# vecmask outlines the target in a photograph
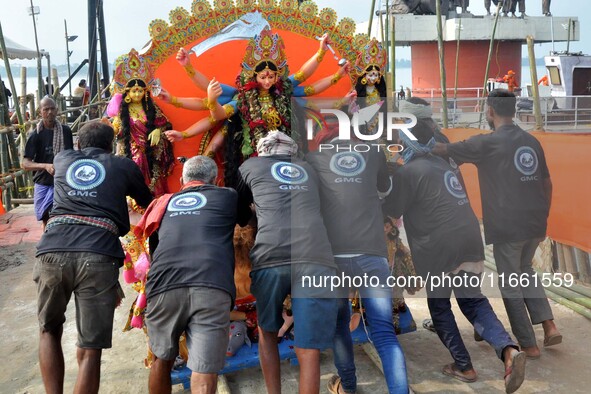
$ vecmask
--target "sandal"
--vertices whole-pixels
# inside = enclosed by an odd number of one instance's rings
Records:
[[[525,377],[526,353],[521,351],[514,354],[512,358],[512,365],[506,368],[504,377],[505,383],[505,387],[506,393],[512,393],[519,389],[523,382]]]
[[[546,347],[553,346],[562,343],[562,339],[563,339],[562,335],[558,333],[559,334],[554,334],[544,338],[544,343],[543,341],[544,347]]]
[[[338,389],[341,389],[342,385],[341,378],[337,375],[332,375],[327,384],[327,388],[330,394],[340,394]],[[351,394],[356,394],[356,392],[347,392],[342,389],[342,393]]]
[[[448,364],[443,367],[442,372],[444,375],[452,377],[466,383],[472,383],[477,381],[477,375],[475,372],[475,376],[471,378],[466,376],[463,372],[459,370],[455,364],[456,363],[450,363],[452,364]]]

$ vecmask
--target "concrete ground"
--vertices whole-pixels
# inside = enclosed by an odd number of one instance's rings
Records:
[[[32,206],[23,206],[0,217],[0,345],[5,359],[0,368],[0,393],[44,393],[37,359],[38,341],[38,327],[36,317],[36,292],[32,277],[36,241],[40,235],[40,224],[34,221]],[[471,327],[455,306],[454,313],[479,375],[477,383],[466,384],[443,375],[440,371],[442,366],[452,361],[450,356],[435,334],[423,329],[420,322],[428,316],[424,293],[406,299],[418,325],[419,331],[399,336],[406,357],[409,380],[415,393],[504,393],[502,364],[487,343],[473,341]],[[566,308],[551,301],[557,324],[565,339],[561,345],[542,350],[542,358],[527,361],[526,380],[518,393],[586,393],[591,385],[591,354],[588,349],[591,344],[591,321]],[[133,291],[124,284],[128,297],[116,312],[113,348],[103,352],[101,393],[146,393],[148,372],[144,367],[145,341],[142,331],[121,332],[133,297]],[[383,375],[360,346],[355,349],[360,394],[379,394],[386,393]],[[71,302],[64,330],[63,344],[66,363],[65,392],[72,392],[77,369],[75,358],[76,326]],[[256,394],[265,392],[260,367],[226,375],[231,393]],[[298,368],[283,362],[282,367],[283,393],[297,393]],[[484,290],[501,321],[508,327],[508,322],[498,291],[494,287]],[[322,353],[322,393],[326,393],[326,382],[335,371],[331,352]],[[536,327],[540,347],[543,337],[542,327]],[[184,392],[181,385],[172,388],[175,393]]]

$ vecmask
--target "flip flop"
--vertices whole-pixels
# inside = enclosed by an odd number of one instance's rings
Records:
[[[505,383],[505,389],[508,394],[512,393],[519,389],[523,382],[525,377],[526,356],[525,352],[519,352],[514,354],[512,358],[512,365],[506,368],[504,377]]]
[[[545,337],[543,343],[545,348],[546,347],[557,345],[561,343],[563,338],[561,334],[555,334],[548,337]]]
[[[477,381],[477,375],[473,378],[469,378],[462,374],[462,372],[458,370],[454,363],[450,363],[452,364],[448,364],[443,367],[442,372],[444,375],[449,376],[466,383],[472,383]]]
[[[435,328],[433,324],[432,319],[424,319],[422,323],[423,328],[427,330],[432,332],[436,332]]]

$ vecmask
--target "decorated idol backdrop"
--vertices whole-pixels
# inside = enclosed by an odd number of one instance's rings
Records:
[[[296,74],[305,62],[318,52],[321,36],[328,32],[335,55],[327,50],[317,69],[303,84],[310,85],[321,79],[335,74],[339,69],[339,59],[346,59],[353,65],[358,55],[356,48],[362,48],[370,41],[366,34],[355,35],[355,22],[349,18],[338,19],[335,11],[327,8],[319,10],[314,2],[305,2],[300,5],[294,0],[238,0],[234,1],[222,0],[209,1],[199,0],[193,2],[190,11],[180,7],[171,10],[167,19],[158,19],[149,23],[150,43],[146,48],[138,49],[140,60],[137,66],[146,66],[152,75],[146,76],[147,88],[156,93],[158,84],[174,97],[207,97],[207,93],[193,83],[191,69],[180,65],[176,58],[179,49],[184,48],[189,52],[190,62],[195,70],[202,73],[209,79],[214,78],[222,83],[235,87],[237,77],[243,69],[249,41],[246,37],[255,35],[257,24],[268,24],[272,32],[278,34],[283,41],[288,74]],[[172,126],[173,130],[184,130],[198,121],[209,117],[209,110],[193,111],[166,102],[158,97],[153,97],[154,103]],[[190,157],[204,152],[215,131],[211,130],[194,137],[173,142],[173,157],[183,156]],[[342,78],[317,96],[332,97],[342,97],[352,89],[352,82],[355,78],[355,72],[353,67],[349,78]],[[178,190],[181,166],[176,162],[168,177],[169,191]],[[117,73],[123,72],[119,66],[115,72],[115,81],[125,82],[127,78],[117,78]]]

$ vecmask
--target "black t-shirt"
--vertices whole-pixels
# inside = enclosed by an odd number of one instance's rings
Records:
[[[157,233],[158,243],[154,252],[146,286],[146,293],[148,297],[176,288],[200,286],[216,288],[227,292],[235,299],[233,232],[238,219],[238,196],[236,190],[210,185],[204,185],[186,189],[172,196]]]
[[[414,159],[400,168],[394,176],[392,193],[387,197],[386,208],[389,214],[394,217],[404,216],[404,224],[416,270],[419,275],[425,277],[427,273],[438,275],[452,271],[464,262],[475,262],[484,260],[484,251],[478,221],[471,208],[465,191],[453,168],[444,159],[430,155],[425,155]]]
[[[147,207],[152,199],[149,189],[144,183],[143,176],[137,165],[128,158],[115,156],[100,148],[86,148],[81,151],[69,150],[58,153],[53,162],[55,170],[54,201],[50,218],[61,215],[75,215],[110,219],[118,226],[119,236],[125,235],[130,228],[126,196],[133,197],[140,206]],[[125,257],[118,237],[107,230],[89,225],[79,225],[65,224],[52,227],[44,233],[37,247],[37,255],[52,252],[74,251],[81,252],[86,251],[121,258]]]
[[[36,129],[30,133],[26,143],[24,157],[29,159],[36,163],[53,163],[54,156],[53,147],[53,129],[47,129],[43,128],[42,132],[38,133]],[[45,169],[40,171],[34,171],[33,178],[34,183],[35,183],[47,186],[52,186],[54,182],[53,176],[51,176]],[[66,125],[62,125],[64,148],[64,150],[73,149],[73,139],[71,129]]]
[[[474,136],[465,141],[455,143],[448,145],[448,154],[455,160],[461,162],[474,163],[478,169],[480,188],[482,198],[484,230],[487,244],[513,242],[546,236],[549,202],[544,190],[544,180],[550,177],[542,147],[536,138],[514,125],[502,126],[495,132]]]
[[[387,257],[387,250],[383,228],[383,217],[378,192],[387,192],[391,185],[387,169],[385,155],[375,149],[364,153],[352,152],[336,149],[341,145],[351,145],[350,141],[333,142],[335,149],[325,150],[309,153],[306,159],[317,173],[320,181],[320,193],[322,205],[322,214],[332,248],[333,254],[368,254]]]
[[[317,176],[309,164],[289,156],[251,157],[243,163],[239,169],[240,177],[238,188],[240,196],[246,201],[254,201],[257,220],[257,232],[255,242],[250,254],[253,270],[294,263],[317,263],[336,268],[321,215]]]

